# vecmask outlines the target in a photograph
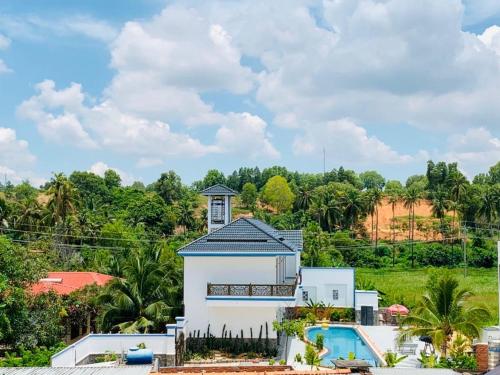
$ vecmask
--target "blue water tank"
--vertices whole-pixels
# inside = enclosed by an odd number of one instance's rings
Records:
[[[153,354],[152,350],[148,349],[140,349],[137,347],[132,347],[128,350],[126,359],[127,363],[128,364],[152,364],[153,362]]]

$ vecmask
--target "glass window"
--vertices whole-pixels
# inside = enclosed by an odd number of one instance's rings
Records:
[[[333,289],[332,292],[332,299],[334,300],[338,300],[339,298],[339,291],[335,289]]]
[[[307,301],[309,300],[309,296],[308,291],[303,290],[302,293],[302,299],[303,301]]]
[[[211,203],[211,220],[212,224],[224,224],[225,220],[225,202],[223,197],[213,197]]]

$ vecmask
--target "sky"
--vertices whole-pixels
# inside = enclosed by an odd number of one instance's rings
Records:
[[[208,169],[217,168],[227,174],[240,167],[281,165],[304,172],[323,172],[323,153],[327,170],[341,166],[361,172],[375,169],[390,179],[404,180],[412,174],[424,173],[427,160],[457,162],[469,179],[500,161],[500,2],[496,0],[324,0],[280,1],[48,0],[1,0],[0,9],[0,181],[43,183],[55,172],[86,170],[102,175],[107,168],[117,170],[126,185],[138,180],[150,184],[164,171],[175,170],[187,184],[202,178]]]

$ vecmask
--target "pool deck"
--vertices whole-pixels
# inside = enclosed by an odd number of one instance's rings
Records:
[[[384,353],[388,351],[397,352],[397,341],[398,327],[392,326],[361,326],[353,325],[346,327],[358,328],[357,331],[362,335],[364,340],[369,344],[376,353],[383,356]],[[303,358],[306,344],[295,336],[294,338],[289,338],[288,349],[287,364],[293,366],[298,369],[303,367],[294,361],[295,355],[299,352]],[[405,368],[407,369],[419,367],[418,354],[410,355],[404,360],[396,365],[396,368]],[[425,344],[415,339],[413,342],[419,345],[415,353],[419,353],[423,349]]]

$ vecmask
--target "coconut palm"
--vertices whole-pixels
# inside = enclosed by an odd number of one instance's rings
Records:
[[[194,209],[190,201],[184,199],[179,202],[177,206],[178,214],[178,224],[184,226],[184,233],[189,229],[193,228],[195,223],[194,214]]]
[[[13,224],[15,228],[26,231],[37,231],[44,217],[44,210],[42,206],[36,199],[27,198],[17,204],[16,209],[16,213],[13,217]]]
[[[364,204],[363,197],[359,190],[355,189],[349,189],[346,193],[342,198],[342,203],[344,210],[344,214],[346,221],[347,226],[351,229],[354,229],[360,217],[363,213],[364,208]]]
[[[453,229],[455,225],[455,220],[458,209],[463,196],[467,193],[467,188],[469,184],[466,177],[461,173],[457,171],[449,176],[450,184],[450,200],[454,203],[450,204],[450,208],[453,212],[452,225]]]
[[[299,187],[297,192],[296,199],[296,208],[300,210],[307,210],[310,206],[312,202],[312,189],[308,186],[310,185],[304,185]]]
[[[481,201],[480,206],[478,212],[479,216],[483,219],[488,223],[493,222],[498,215],[499,210],[500,206],[500,193],[496,187],[497,186],[488,186],[483,193],[481,197]]]
[[[444,220],[446,213],[449,207],[448,195],[446,191],[440,189],[432,193],[431,197],[432,211],[433,216],[439,219],[440,223],[440,227],[441,233],[443,237],[443,241],[445,240],[446,234],[445,236]]]
[[[342,212],[339,200],[337,198],[334,192],[326,189],[319,189],[316,193],[312,199],[312,203],[310,209],[314,216],[316,216],[321,227],[326,230],[332,231],[339,222],[342,216]]]
[[[411,186],[406,189],[403,195],[403,199],[404,207],[408,209],[409,231],[408,239],[411,244],[411,256],[412,260],[411,263],[414,268],[414,241],[415,215],[415,206],[418,205],[422,194],[420,190],[415,186]]]
[[[383,198],[383,192],[379,189],[370,189],[367,193],[367,203],[368,211],[371,215],[372,229],[372,234],[371,238],[375,240],[375,248],[379,247],[378,246],[378,220],[379,214],[378,216],[379,211],[378,209],[382,202]],[[374,227],[375,229],[375,236],[373,235],[374,231]],[[374,216],[375,218],[375,227],[374,225]]]
[[[440,278],[431,277],[427,285],[427,291],[416,308],[402,322],[403,328],[399,336],[400,341],[404,341],[411,337],[420,336],[430,336],[435,346],[440,348],[442,355],[446,356],[451,341],[455,333],[459,333],[471,339],[479,337],[483,325],[490,317],[489,311],[484,308],[471,305],[467,303],[469,298],[473,295],[469,289],[459,289],[459,282],[454,278],[446,274]]]
[[[171,279],[165,270],[161,261],[161,250],[138,250],[131,258],[124,267],[124,277],[112,280],[103,294],[99,296],[99,301],[103,304],[104,310],[102,321],[104,329],[116,329],[123,333],[143,333],[161,330],[168,321],[171,308],[168,303],[172,300],[172,296],[177,286],[175,280]]]
[[[64,223],[69,215],[75,212],[75,206],[77,199],[77,191],[72,184],[62,172],[54,175],[50,183],[48,191],[49,197],[48,205],[47,206],[50,212],[49,221],[55,224]]]

